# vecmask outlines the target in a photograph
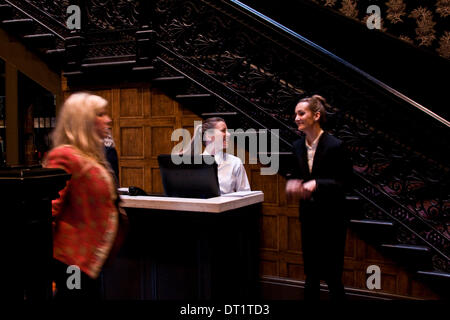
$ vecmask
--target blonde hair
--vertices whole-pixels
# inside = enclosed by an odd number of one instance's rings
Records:
[[[69,96],[64,103],[59,113],[56,126],[52,134],[52,139],[53,147],[57,147],[63,145],[71,145],[77,148],[84,154],[94,159],[106,167],[108,167],[104,152],[103,138],[98,135],[95,124],[98,113],[107,107],[108,101],[99,96],[83,92],[79,93],[75,93]]]
[[[320,114],[319,123],[322,127],[326,122],[326,119],[327,113],[326,109],[330,107],[327,103],[325,98],[319,95],[312,95],[314,96],[303,98],[297,103],[306,102],[308,103],[308,108],[314,113],[319,112]]]
[[[225,123],[224,119],[220,117],[212,117],[204,120],[203,120],[202,124],[197,126],[194,130],[194,133],[189,146],[186,150],[182,150],[184,154],[188,153],[193,154],[197,151],[201,151],[196,145],[201,143],[204,148],[207,144],[207,141],[203,140],[203,136],[208,130],[215,129],[216,125],[220,122],[224,122]]]

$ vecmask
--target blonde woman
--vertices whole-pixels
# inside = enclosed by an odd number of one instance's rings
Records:
[[[226,123],[224,119],[219,117],[212,117],[202,121],[202,125],[200,125],[195,129],[193,138],[189,147],[185,152],[192,154],[201,154],[204,146],[203,154],[209,155],[213,155],[218,166],[218,180],[221,194],[223,194],[240,191],[250,191],[250,186],[244,166],[240,158],[225,152],[228,145],[230,134],[227,129]]]
[[[107,136],[111,121],[107,113],[108,102],[101,97],[87,93],[74,93],[66,100],[60,112],[55,130],[52,134],[53,149],[47,155],[44,165],[50,168],[61,168],[72,175],[66,186],[60,193],[60,197],[52,202],[53,227],[53,246],[55,265],[55,281],[57,289],[57,298],[69,298],[96,299],[100,298],[100,282],[99,277],[101,270],[117,243],[119,227],[119,215],[123,214],[119,210],[117,193],[111,170],[105,158],[103,139]],[[67,273],[69,265],[81,269],[81,286],[70,289],[67,285],[67,280],[74,269]]]

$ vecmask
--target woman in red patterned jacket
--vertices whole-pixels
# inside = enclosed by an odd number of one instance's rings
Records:
[[[119,215],[123,214],[118,205],[118,198],[110,167],[105,158],[103,140],[107,135],[111,120],[107,114],[106,109],[108,102],[104,99],[98,96],[86,93],[74,93],[66,100],[60,112],[55,130],[52,135],[53,143],[53,148],[49,153],[45,161],[45,166],[51,168],[61,168],[72,175],[66,186],[60,193],[60,197],[52,202],[53,228],[53,244],[55,264],[55,280],[57,292],[56,298],[68,298],[97,299],[101,297],[99,275],[104,265],[117,243],[117,236],[119,232]],[[81,275],[77,280],[77,272]]]

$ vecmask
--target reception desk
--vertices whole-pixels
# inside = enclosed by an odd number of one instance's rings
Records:
[[[103,277],[105,299],[168,300],[206,300],[248,298],[256,297],[258,290],[258,250],[260,211],[264,196],[262,192],[257,191],[244,194],[230,195],[207,199],[178,198],[145,196],[122,196],[122,204],[128,215],[130,227],[127,239],[117,257],[105,267]]]

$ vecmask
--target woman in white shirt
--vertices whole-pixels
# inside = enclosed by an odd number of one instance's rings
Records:
[[[224,119],[217,117],[212,117],[203,121],[201,127],[200,125],[195,128],[194,134],[189,151],[195,150],[197,154],[201,153],[200,147],[199,149],[197,145],[201,141],[204,148],[203,154],[213,155],[218,166],[218,177],[221,195],[223,194],[240,191],[250,191],[250,187],[246,172],[241,159],[235,156],[225,152],[228,145],[230,134],[227,130],[227,126]]]

